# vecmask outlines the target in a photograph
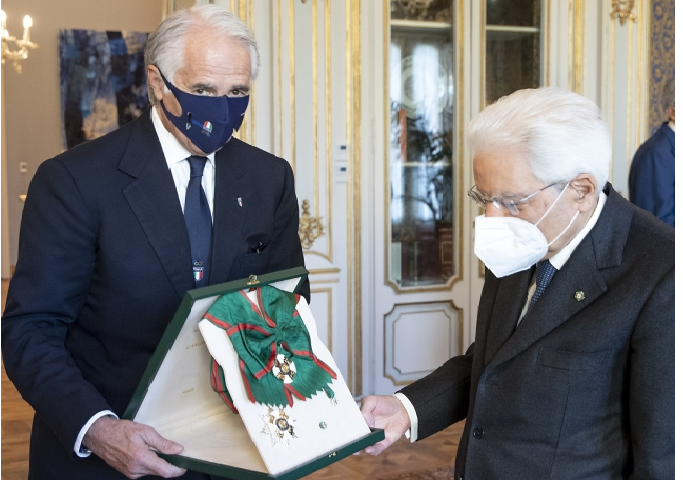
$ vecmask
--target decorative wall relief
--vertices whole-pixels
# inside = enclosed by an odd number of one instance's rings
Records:
[[[63,132],[63,147],[67,149],[110,132],[138,117],[148,104],[144,51],[148,33],[81,30],[60,30],[60,70],[61,104]]]
[[[630,19],[635,22],[637,17],[633,11],[635,4],[635,0],[612,0],[612,11],[610,15],[612,19],[618,17],[621,25]]]
[[[323,217],[315,217],[310,215],[310,206],[308,200],[303,200],[302,205],[302,211],[299,222],[300,224],[299,231],[299,235],[302,246],[305,249],[310,249],[316,239],[324,235],[324,228]]]
[[[649,79],[649,96],[648,123],[650,135],[667,119],[667,114],[662,105],[662,88],[666,81],[675,75],[675,0],[653,0],[651,17],[649,63],[650,68]]]

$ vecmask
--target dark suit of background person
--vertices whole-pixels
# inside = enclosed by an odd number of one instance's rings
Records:
[[[629,173],[629,198],[631,202],[648,211],[669,225],[675,228],[675,79],[670,77],[662,86],[662,105],[667,114],[668,122],[663,123],[657,131],[643,144],[639,148],[634,156]]]
[[[675,228],[675,133],[666,121],[646,142],[641,145],[634,156],[630,169],[629,180],[629,198],[631,202],[655,215],[655,216]]]
[[[674,301],[674,235],[671,229],[625,200],[608,185],[606,191],[608,198],[596,225],[554,277],[528,317],[514,331],[532,279],[532,269],[498,279],[488,269],[479,304],[475,341],[466,355],[453,358],[433,373],[401,390],[415,407],[418,418],[418,437],[422,439],[467,417],[457,456],[456,472],[468,479],[623,479],[656,479],[673,478],[674,357],[673,317]],[[586,300],[576,301],[574,293],[583,291]]]
[[[29,479],[109,480],[125,478],[100,457],[112,458],[108,450],[129,444],[118,440],[121,432],[142,431],[145,435],[136,434],[135,461],[126,460],[123,465],[137,465],[138,454],[147,461],[160,462],[149,450],[150,427],[104,417],[92,424],[82,444],[95,452],[87,458],[76,458],[75,446],[79,433],[95,415],[109,410],[122,415],[167,325],[188,290],[195,288],[190,240],[176,186],[148,109],[141,117],[110,134],[77,147],[42,163],[30,185],[23,213],[17,267],[9,288],[6,307],[2,321],[2,351],[6,372],[24,398],[36,411],[30,443]],[[214,284],[303,265],[303,256],[298,233],[298,204],[295,196],[293,172],[287,162],[233,138],[215,153],[212,244],[207,284]],[[236,78],[240,85],[249,85],[249,56],[219,35],[206,49],[189,48],[212,33],[200,23],[186,35],[184,56],[187,67],[177,71],[179,83],[201,71],[203,89],[214,88],[216,100],[222,101],[223,90],[234,91],[232,79],[223,83],[223,70],[241,68]],[[152,93],[172,103],[173,94],[163,89],[156,64],[147,65]],[[208,53],[242,58],[241,63],[221,62],[218,77],[209,70],[216,64],[192,58]],[[203,18],[233,15],[215,4],[192,8],[210,13]],[[188,471],[183,478],[196,480],[207,476]],[[184,133],[172,133],[182,143]],[[308,283],[301,292],[309,298]],[[186,14],[178,12],[163,22]],[[252,59],[251,78],[255,77]]]

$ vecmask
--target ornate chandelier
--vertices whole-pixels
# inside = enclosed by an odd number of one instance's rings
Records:
[[[24,30],[22,39],[19,40],[9,34],[6,28],[6,21],[7,17],[4,11],[0,10],[1,32],[0,40],[1,42],[1,51],[2,65],[8,59],[13,60],[15,69],[18,74],[22,72],[21,60],[28,58],[29,50],[38,48],[38,44],[31,42],[30,37],[29,30],[33,23],[32,18],[28,15],[24,16],[23,23]],[[18,50],[10,50],[10,43],[14,43],[18,48]]]

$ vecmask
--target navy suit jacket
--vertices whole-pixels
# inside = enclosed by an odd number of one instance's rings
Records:
[[[451,359],[433,373],[401,390],[417,410],[419,439],[423,438],[467,417],[456,461],[456,475],[468,480],[515,479],[601,480],[674,478],[674,230],[624,199],[608,185],[608,199],[596,224],[554,276],[532,311],[515,327],[527,297],[533,269],[497,279],[488,269],[479,303],[475,341],[466,354]]]
[[[187,290],[194,288],[189,240],[179,199],[148,110],[141,117],[114,132],[70,150],[41,164],[30,185],[22,218],[18,263],[10,284],[2,324],[2,354],[7,373],[25,400],[37,411],[31,441],[30,468],[31,478],[123,478],[94,455],[74,461],[73,447],[79,432],[93,414],[108,409],[122,415],[160,338]],[[233,138],[215,157],[216,173],[209,285],[303,265],[303,256],[298,233],[298,203],[295,196],[293,173],[287,162]],[[258,254],[250,247],[263,243]],[[308,283],[301,292],[309,298]]]
[[[629,180],[629,198],[631,202],[653,214],[671,226],[675,228],[675,133],[665,122],[645,143],[641,145],[634,156],[630,169]]]

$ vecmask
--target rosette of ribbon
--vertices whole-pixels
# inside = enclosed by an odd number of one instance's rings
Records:
[[[286,404],[292,407],[294,398],[304,401],[318,392],[325,392],[329,398],[334,399],[334,393],[329,386],[337,374],[325,363],[316,357],[312,350],[310,335],[296,308],[300,296],[267,285],[256,289],[257,305],[242,291],[228,293],[219,298],[208,310],[203,318],[225,331],[239,357],[239,367],[249,401],[277,407]],[[211,373],[211,386],[233,411],[237,412],[227,388],[223,370],[216,360],[212,358]]]

